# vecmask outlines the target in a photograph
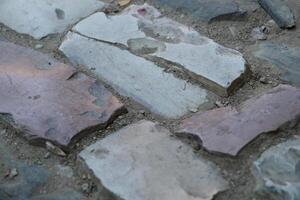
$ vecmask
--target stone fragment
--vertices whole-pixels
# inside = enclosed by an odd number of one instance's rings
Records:
[[[190,109],[194,109],[201,105],[207,101],[206,94],[207,96],[206,90],[202,89],[183,80],[178,79],[171,74],[164,72],[164,70],[153,63],[142,58],[134,55],[126,50],[123,50],[111,45],[83,37],[78,34],[70,32],[66,37],[60,48],[60,49],[73,63],[83,65],[89,68],[91,67],[95,67],[94,73],[95,73],[108,84],[118,91],[122,95],[130,97],[154,112],[165,117],[176,118],[186,114]]]
[[[291,84],[295,85],[300,86],[300,48],[295,47],[291,47],[283,44],[269,43],[262,43],[260,44],[254,48],[253,53],[255,56],[259,58],[267,61],[279,68],[282,72],[281,77],[281,79]]]
[[[85,134],[92,129],[105,127],[111,121],[124,110],[123,105],[114,96],[95,80],[80,73],[76,73],[75,69],[67,65],[65,65],[45,55],[27,48],[4,42],[0,42],[0,107],[1,119],[18,129],[25,134],[30,141],[49,140],[66,147],[75,136]]]
[[[277,145],[270,148],[264,152],[258,160],[254,162],[254,166],[253,173],[256,177],[257,183],[255,194],[257,200],[273,199],[276,200],[293,200],[300,199],[300,138],[296,139],[292,139],[286,142]]]
[[[287,123],[295,120],[298,121],[300,114],[300,89],[286,85],[279,85],[279,86],[268,91],[260,96],[254,97],[248,100],[241,105],[235,108],[230,106],[205,112],[199,112],[191,117],[182,121],[178,130],[176,131],[178,135],[192,135],[202,142],[203,147],[209,151],[218,152],[235,156],[247,144],[260,134],[274,131]]]
[[[27,0],[0,0],[0,22],[8,26],[18,32],[28,34],[35,38],[35,39],[39,39],[48,35],[51,34],[64,32],[69,26],[75,23],[85,16],[87,16],[95,11],[104,7],[106,3],[96,0]]]
[[[179,10],[179,11],[192,17],[203,22],[209,22],[215,19],[226,19],[230,18],[233,19],[233,18],[241,16],[242,14],[237,3],[233,0],[188,0],[190,1],[182,0],[154,0],[154,3],[159,6],[162,7],[170,8],[174,10]]]
[[[158,57],[175,63],[194,78],[211,90],[221,95],[226,95],[232,91],[242,80],[242,76],[247,73],[246,62],[241,53],[235,50],[223,47],[207,37],[202,36],[197,32],[191,28],[176,22],[166,17],[162,17],[158,10],[146,4],[140,6],[132,5],[118,15],[108,17],[104,13],[98,12],[83,20],[73,27],[73,31],[87,37],[109,42],[114,43],[120,43],[124,45],[128,45],[129,49],[135,53],[142,55],[148,55]]]
[[[81,152],[80,156],[85,162],[88,168],[93,171],[94,175],[98,178],[101,185],[121,199],[128,200],[181,200],[185,199],[202,200],[211,200],[215,194],[226,189],[227,185],[226,181],[221,177],[216,166],[200,157],[194,155],[192,148],[176,139],[172,137],[169,131],[152,122],[146,121],[140,121],[116,132],[88,147]]]
[[[291,9],[287,6],[283,0],[258,0],[259,3],[266,12],[273,18],[280,28],[292,28],[296,25],[295,18],[295,17]]]

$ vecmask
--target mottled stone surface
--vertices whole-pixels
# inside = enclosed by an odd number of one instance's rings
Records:
[[[270,148],[264,152],[258,160],[254,162],[254,166],[253,173],[257,180],[257,185],[255,195],[257,200],[264,200],[268,199],[277,200],[295,200],[300,199],[300,138],[295,138],[283,143],[282,143]]]
[[[258,0],[259,3],[264,9],[274,20],[278,25],[281,28],[291,28],[295,26],[296,25],[295,18],[295,17],[291,9],[286,5],[285,1],[281,0]]]
[[[238,82],[240,82],[241,76],[247,72],[244,59],[242,54],[235,50],[223,47],[207,37],[202,36],[190,27],[178,23],[166,17],[162,17],[158,10],[146,4],[142,6],[133,5],[128,8],[118,15],[108,17],[104,13],[98,12],[83,20],[74,27],[73,31],[78,32],[84,36],[114,43],[120,43],[128,46],[132,52],[139,54],[155,56],[179,64],[191,76],[202,83],[208,88],[221,95],[227,95],[228,92],[234,89]]]
[[[95,68],[94,72],[103,80],[114,88],[122,95],[133,98],[137,102],[143,105],[155,113],[166,117],[175,118],[179,117],[187,113],[188,111],[197,109],[201,105],[207,101],[206,94],[207,96],[206,90],[202,89],[183,80],[177,78],[171,74],[164,72],[164,70],[153,63],[130,53],[129,51],[120,49],[114,46],[83,37],[75,33],[70,32],[66,37],[60,48],[69,59],[76,64],[80,64],[90,68]]]
[[[53,141],[61,145],[68,145],[73,137],[79,134],[83,134],[90,129],[103,127],[115,117],[123,110],[123,105],[109,92],[101,85],[94,80],[81,73],[76,73],[73,67],[65,65],[42,54],[10,43],[0,42],[0,112],[4,120],[18,128],[31,140],[45,139]],[[13,118],[14,123],[6,117]]]
[[[200,112],[182,121],[177,132],[180,135],[191,135],[195,136],[199,139],[201,139],[203,147],[209,151],[218,152],[235,156],[247,144],[260,134],[274,131],[290,121],[299,120],[300,112],[300,89],[291,86],[281,85],[268,91],[260,96],[254,97],[248,100],[241,105],[235,108],[229,106],[229,107],[220,108],[205,112]]]
[[[181,12],[189,15],[198,20],[205,22],[209,22],[214,19],[224,19],[232,17],[241,15],[242,14],[239,9],[238,3],[233,0],[188,0],[190,1],[182,0],[154,0],[155,4],[163,7],[167,7],[172,9],[181,11]]]
[[[46,168],[38,165],[28,164],[24,161],[17,159],[15,155],[11,151],[2,141],[3,137],[0,137],[0,179],[0,200],[84,200],[86,199],[82,194],[67,186],[72,184],[73,179],[68,178],[52,173],[54,172]],[[63,189],[55,191],[46,191],[46,194],[40,194],[41,191],[43,191],[44,186],[52,181],[54,177],[61,180],[58,187],[63,187]],[[17,172],[14,177],[6,176],[7,173],[12,170],[13,169]],[[0,133],[2,133],[3,129],[0,129]]]
[[[257,57],[267,61],[271,63],[281,70],[282,71],[281,75],[281,79],[288,82],[288,83],[300,86],[300,48],[295,47],[291,47],[283,44],[269,43],[262,43],[255,47],[253,51],[253,54]]]
[[[29,0],[0,0],[0,22],[6,25],[16,31],[22,33],[28,34],[37,39],[39,39],[49,34],[58,33],[65,31],[68,27],[70,25],[74,24],[82,18],[105,6],[105,3],[97,0]]]
[[[202,200],[211,200],[215,194],[226,189],[228,185],[220,175],[217,168],[211,163],[193,154],[193,150],[187,145],[172,137],[169,131],[152,122],[146,121],[140,121],[108,136],[104,139],[98,141],[81,152],[80,156],[101,182],[103,186],[122,199],[127,200],[181,200],[185,199]]]

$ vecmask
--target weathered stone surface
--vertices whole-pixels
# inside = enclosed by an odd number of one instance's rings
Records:
[[[210,151],[233,155],[234,157],[247,144],[260,134],[277,130],[278,128],[287,123],[294,120],[299,120],[300,112],[300,89],[285,85],[281,85],[260,96],[251,98],[238,107],[237,108],[229,107],[220,108],[205,112],[200,112],[189,118],[183,120],[177,132],[179,134],[196,136],[199,140],[201,139],[203,147]]]
[[[18,32],[28,34],[32,36],[37,39],[39,39],[49,34],[55,33],[59,33],[64,31],[71,25],[75,23],[82,18],[92,13],[98,9],[104,7],[105,3],[97,0],[42,0],[44,1],[36,0],[0,0],[0,22],[8,26]]]
[[[71,179],[65,177],[61,177],[44,167],[39,166],[35,165],[30,165],[20,160],[16,159],[16,157],[10,150],[3,142],[2,137],[0,137],[0,178],[0,200],[85,200],[86,198],[81,194],[66,186],[68,182],[70,186]],[[41,195],[39,193],[44,187],[49,182],[53,181],[53,177],[59,178],[61,179],[60,183],[65,189],[61,191],[47,191],[47,194]],[[14,177],[6,176],[7,172],[12,170],[13,168],[17,173]]]
[[[256,195],[256,199],[261,200],[269,199],[276,200],[293,200],[300,199],[300,138],[296,139],[293,139],[270,148],[264,152],[261,156],[254,164],[253,174],[254,174],[257,180]]]
[[[88,129],[104,127],[124,109],[122,104],[109,92],[101,85],[91,78],[83,74],[75,72],[74,68],[56,61],[43,54],[10,43],[0,42],[0,113],[6,116],[10,115],[14,122],[7,121],[18,128],[31,140],[45,139],[53,141],[60,145],[68,145],[73,137],[79,134],[84,134]],[[8,117],[1,117],[5,120]]]
[[[283,0],[258,0],[259,3],[264,9],[274,20],[278,25],[281,28],[291,28],[295,26],[295,17],[291,9],[287,6]]]
[[[126,50],[123,50],[111,45],[83,37],[75,33],[70,32],[66,37],[60,48],[71,61],[77,64],[81,64],[86,66],[95,68],[95,72],[98,76],[117,90],[121,94],[132,98],[152,111],[160,115],[173,118],[179,117],[191,110],[195,110],[199,106],[207,101],[206,96],[206,90],[200,88],[177,78],[171,74],[164,72],[164,70],[153,63],[142,58],[134,55]]]
[[[191,0],[187,1],[183,0],[154,0],[155,3],[160,6],[167,7],[172,8],[170,9],[178,10],[193,17],[197,20],[199,20],[205,22],[210,22],[211,20],[221,18],[221,19],[228,18],[236,16],[240,16],[242,13],[240,12],[238,4],[233,0]]]
[[[288,82],[288,83],[300,86],[300,48],[294,48],[283,44],[267,43],[262,43],[255,47],[253,51],[253,54],[257,57],[267,61],[271,63],[277,67],[282,71],[281,78],[283,80]]]
[[[221,46],[210,39],[201,35],[191,28],[178,23],[170,19],[161,16],[158,10],[146,4],[142,6],[131,6],[118,15],[107,17],[104,13],[98,12],[83,20],[74,27],[73,31],[78,32],[84,36],[114,43],[120,43],[128,46],[134,52],[138,54],[156,56],[179,64],[193,77],[212,90],[221,95],[225,95],[236,86],[244,73],[246,73],[246,62],[243,57],[238,51]]]
[[[152,122],[146,121],[141,121],[116,132],[88,147],[80,153],[80,156],[85,162],[102,184],[106,188],[116,195],[125,200],[178,200],[188,199],[199,200],[207,200],[212,199],[215,194],[226,189],[228,185],[220,175],[216,167],[211,163],[193,154],[193,150],[187,145],[174,138],[172,138],[169,131]]]

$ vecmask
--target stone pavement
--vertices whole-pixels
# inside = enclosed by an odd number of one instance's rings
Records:
[[[147,1],[105,0],[44,0],[0,0],[0,200],[67,200],[71,199],[132,200],[229,200],[249,199],[254,200],[300,200],[300,146],[299,142],[300,132],[300,40],[299,36],[300,4],[294,0],[259,1],[233,0],[151,0]]]

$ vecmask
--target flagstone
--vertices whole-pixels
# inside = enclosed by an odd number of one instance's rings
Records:
[[[268,43],[262,43],[256,46],[253,50],[253,54],[257,57],[266,61],[274,65],[282,72],[280,76],[282,80],[283,80],[291,84],[297,85],[300,86],[300,48],[294,47],[289,46],[284,44],[280,44],[267,42]]]
[[[253,173],[257,181],[256,189],[255,191],[256,199],[260,200],[269,199],[278,199],[287,200],[300,199],[300,138],[294,138],[267,149],[254,164]]]
[[[123,104],[100,84],[95,80],[81,73],[77,73],[73,67],[61,63],[45,55],[27,48],[4,42],[0,42],[0,111],[2,118],[15,127],[21,130],[30,141],[50,140],[62,146],[67,146],[75,136],[86,134],[92,129],[105,127],[110,122],[124,110]]]
[[[280,0],[258,0],[258,2],[262,7],[274,20],[277,23],[280,28],[292,28],[296,25],[295,18],[295,17],[292,11],[285,2],[286,1]]]
[[[226,182],[221,176],[218,168],[213,164],[194,154],[192,148],[173,137],[169,131],[155,123],[143,120],[124,128],[93,144],[82,151],[79,155],[89,169],[94,173],[95,177],[99,180],[99,184],[121,199],[128,200],[181,200],[185,199],[202,200],[210,200],[219,192],[224,191],[228,186]]]
[[[68,57],[70,61],[76,64],[83,65],[89,68],[95,68],[94,73],[101,79],[110,85],[122,95],[130,97],[150,110],[159,115],[170,118],[177,118],[182,116],[192,110],[197,110],[198,107],[208,102],[206,90],[191,84],[184,80],[178,79],[173,75],[164,71],[164,69],[149,61],[141,57],[132,54],[128,51],[103,42],[96,41],[72,32],[69,32],[59,49]]]
[[[230,106],[216,109],[204,112],[199,112],[181,122],[180,126],[176,132],[179,135],[192,135],[201,140],[203,147],[209,151],[218,152],[235,156],[237,155],[242,148],[259,135],[268,132],[275,131],[287,123],[299,120],[300,114],[300,89],[286,85],[281,85],[268,91],[260,96],[254,97],[248,100],[236,108]]]
[[[98,0],[29,0],[0,0],[0,22],[20,33],[24,33],[30,35],[36,39],[39,39],[48,35],[51,34],[64,32],[69,26],[99,9],[103,8],[106,4]]]
[[[87,37],[93,38],[113,43],[120,43],[128,46],[134,52],[138,54],[156,56],[181,65],[190,75],[212,90],[221,95],[226,95],[234,89],[242,79],[242,76],[247,73],[246,61],[244,59],[242,54],[235,50],[224,47],[216,43],[212,40],[206,37],[202,36],[197,32],[191,28],[164,17],[155,8],[146,4],[141,6],[133,5],[128,8],[118,15],[112,16],[107,16],[103,13],[99,12],[94,14],[78,23],[72,30],[81,34]]]

